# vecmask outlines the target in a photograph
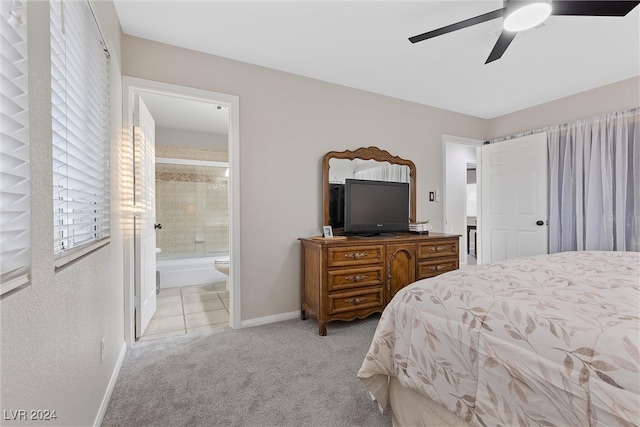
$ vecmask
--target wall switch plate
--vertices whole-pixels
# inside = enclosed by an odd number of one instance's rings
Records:
[[[100,364],[103,364],[105,356],[105,337],[102,337],[100,344]]]
[[[435,193],[434,191],[430,191],[429,194],[429,200],[430,202],[434,202],[435,200]]]

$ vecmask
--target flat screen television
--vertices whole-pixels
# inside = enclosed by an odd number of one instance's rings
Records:
[[[372,235],[409,231],[409,184],[400,182],[346,179],[344,193],[345,208],[344,213],[344,233],[349,234]]]

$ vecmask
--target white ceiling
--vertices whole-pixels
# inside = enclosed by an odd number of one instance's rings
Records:
[[[220,1],[114,0],[124,33],[359,89],[488,119],[635,76],[640,75],[640,6],[624,18],[552,16],[541,27],[518,34],[502,58],[488,65],[484,64],[499,34],[501,18],[415,44],[408,42],[408,37],[500,8],[501,0],[447,1],[309,1],[305,0],[273,1]]]
[[[142,96],[144,102],[154,119],[156,126],[165,128],[189,130],[193,131],[213,133],[225,135],[228,133],[228,108],[217,105],[213,103],[175,96],[155,93],[143,93]]]

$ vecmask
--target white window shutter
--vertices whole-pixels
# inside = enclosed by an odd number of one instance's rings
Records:
[[[89,2],[51,0],[51,37],[52,89],[54,251],[58,267],[108,242],[110,231],[109,177],[109,90],[108,55]]]
[[[0,6],[0,25],[1,49],[0,88],[1,100],[0,135],[2,142],[0,146],[0,259],[1,263],[0,294],[8,292],[28,282],[31,265],[30,165],[29,154],[28,103],[28,82],[26,16],[26,4],[22,1],[1,1]]]

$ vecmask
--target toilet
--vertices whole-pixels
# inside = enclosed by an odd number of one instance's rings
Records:
[[[228,292],[229,288],[229,282],[228,278],[229,272],[229,268],[230,260],[229,256],[225,256],[227,257],[222,257],[214,259],[214,265],[215,269],[227,276],[226,285],[226,289]]]

